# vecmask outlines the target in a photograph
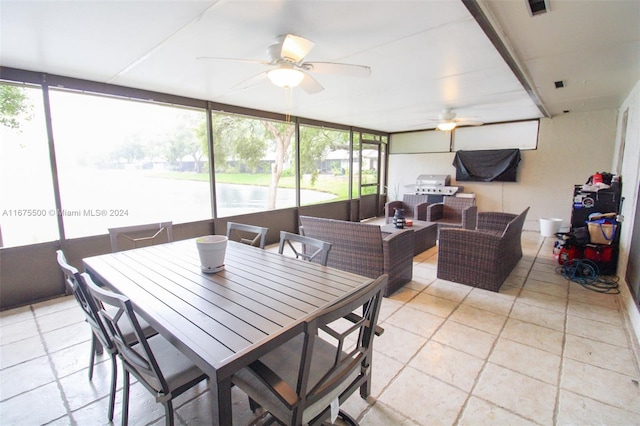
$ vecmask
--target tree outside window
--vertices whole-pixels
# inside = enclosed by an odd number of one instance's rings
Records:
[[[0,84],[0,246],[17,246],[52,241],[59,239],[48,144],[44,114],[42,89],[34,87]]]

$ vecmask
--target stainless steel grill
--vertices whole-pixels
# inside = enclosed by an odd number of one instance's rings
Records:
[[[428,194],[449,195],[453,195],[457,192],[463,190],[463,187],[457,186],[450,186],[450,182],[451,180],[450,175],[430,175],[424,174],[418,176],[416,180],[416,194]]]

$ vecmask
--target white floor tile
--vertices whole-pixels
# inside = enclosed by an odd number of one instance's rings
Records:
[[[383,301],[379,322],[386,332],[374,340],[371,396],[364,401],[357,392],[341,406],[364,426],[407,425],[491,425],[640,424],[640,368],[635,350],[637,342],[632,343],[617,295],[600,294],[570,282],[556,272],[557,260],[552,257],[552,239],[540,237],[538,232],[524,232],[522,241],[525,255],[498,293],[436,279],[437,246],[414,258],[414,281]],[[0,313],[0,423],[27,425],[107,424],[106,413],[112,365],[107,355],[97,357],[93,381],[88,380],[89,349],[91,333],[74,298],[68,296]],[[208,385],[202,384],[176,399],[176,425],[211,424]],[[130,425],[164,425],[164,410],[142,386],[134,381],[132,388]],[[234,424],[259,424],[240,390],[232,390]],[[121,409],[121,368],[120,361],[114,424],[119,424]]]
[[[477,385],[473,391],[473,395],[488,401],[494,404],[540,424],[552,424],[557,391],[557,387],[494,364],[490,362],[483,371]]]
[[[516,414],[481,399],[475,397],[471,397],[463,413],[458,425],[463,426],[481,426],[499,425],[522,426],[533,426],[538,424],[522,417]]]
[[[380,397],[379,400],[421,425],[442,425],[453,424],[461,410],[468,394],[451,385],[445,383],[410,367],[406,367],[400,375]]]

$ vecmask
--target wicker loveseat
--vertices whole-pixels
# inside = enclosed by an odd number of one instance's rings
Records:
[[[478,214],[478,230],[473,230],[450,228],[439,229],[438,263],[437,277],[443,279],[497,292],[522,256],[521,235],[524,223],[529,207],[519,215],[496,212],[482,212]]]
[[[328,257],[327,266],[373,278],[386,274],[390,275],[384,295],[388,296],[412,279],[414,242],[414,232],[410,229],[403,230],[383,237],[379,226],[354,222],[305,216],[300,216],[301,234],[331,243],[332,247]]]

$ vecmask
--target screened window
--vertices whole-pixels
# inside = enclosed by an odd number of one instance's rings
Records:
[[[383,154],[386,150],[386,137],[377,135],[361,134],[361,160],[360,164],[361,170],[361,195],[367,195],[376,194],[382,192],[379,187],[381,182],[381,178],[384,177],[384,169]]]
[[[361,165],[362,169],[361,186],[362,186],[361,195],[372,194],[377,193],[378,185],[379,162],[378,145],[375,145],[367,143],[362,143],[362,152]]]
[[[222,217],[296,206],[295,163],[295,127],[292,123],[214,112],[212,116],[213,131],[216,192],[216,211],[218,217]]]
[[[353,140],[352,149],[353,153],[352,160],[352,198],[356,199],[360,197],[361,170],[361,149],[360,151],[361,144],[360,135],[354,135]]]
[[[306,125],[300,127],[300,199],[301,205],[307,205],[348,199],[350,160],[350,132]]]
[[[129,98],[127,89],[117,88],[104,94],[82,90],[93,85],[56,83],[54,78],[46,93],[38,85],[1,83],[0,135],[1,139],[0,171],[2,196],[0,200],[0,246],[11,246],[105,234],[113,227],[165,221],[180,223],[343,200],[378,193],[386,171],[384,159],[388,137],[308,124],[298,125],[288,119],[278,120],[212,111],[211,120],[213,150],[210,154],[208,119],[204,101],[186,102],[189,106],[179,106],[186,100],[160,94],[161,102]],[[210,169],[215,171],[214,187],[211,183]],[[27,81],[39,80],[29,73]],[[144,99],[155,97],[150,92]]]
[[[52,90],[50,96],[65,234],[67,238],[104,234],[109,227],[167,221],[179,223],[211,218],[210,186],[206,152],[206,111],[56,90]]]
[[[4,246],[16,246],[56,240],[60,237],[58,231],[47,134],[45,121],[42,90],[37,88],[0,84],[0,225],[1,239]]]

